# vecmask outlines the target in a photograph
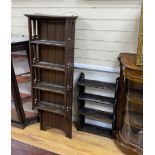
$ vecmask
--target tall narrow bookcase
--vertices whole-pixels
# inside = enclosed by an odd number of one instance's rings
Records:
[[[30,56],[31,63],[32,83],[33,109],[34,108],[38,109],[40,116],[40,129],[45,130],[50,127],[56,128],[60,129],[64,131],[67,137],[72,138],[72,102],[73,88],[74,50],[74,44],[75,24],[76,16],[53,16],[37,15],[25,14],[28,18],[29,34]]]

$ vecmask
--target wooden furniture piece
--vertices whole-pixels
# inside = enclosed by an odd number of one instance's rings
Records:
[[[139,35],[138,40],[137,55],[137,60],[136,65],[143,65],[143,5],[142,3],[141,14],[140,20]]]
[[[117,85],[118,87],[117,81],[115,85],[115,83],[110,83],[92,80],[85,79],[85,77],[84,73],[81,73],[77,83],[78,91],[79,93],[77,98],[78,108],[78,115],[77,113],[78,118],[77,129],[80,130],[85,131],[96,134],[112,138],[114,133],[115,113],[115,109],[116,103],[115,96],[117,96]],[[114,97],[101,96],[99,95],[86,93],[85,90],[86,87],[103,89],[108,90],[110,90],[114,92]],[[97,103],[104,107],[106,105],[112,105],[113,109],[113,112],[109,112],[101,110],[98,110],[86,107],[85,104],[86,101],[90,101],[89,102],[94,105]],[[106,123],[111,124],[112,127],[110,128],[103,127],[86,123],[84,118],[88,118],[94,120],[100,121]]]
[[[32,145],[17,141],[18,140],[11,139],[11,155],[58,155],[58,154],[51,152],[48,151],[37,147],[33,146]]]
[[[127,154],[132,155],[142,154],[143,152],[143,70],[142,66],[137,66],[136,63],[136,54],[129,54],[122,53],[119,57],[121,71],[120,74],[120,82],[118,92],[118,98],[116,112],[116,127],[115,125],[116,131],[116,142],[121,149]]]
[[[20,92],[19,90],[18,83],[19,81],[23,81],[23,76],[25,77],[26,74],[30,74],[30,72],[26,73],[21,73],[23,74],[16,75],[15,72],[13,64],[13,59],[20,60],[24,57],[24,58],[27,57],[29,58],[29,47],[29,43],[27,39],[23,39],[21,38],[19,39],[15,38],[17,39],[12,39],[11,46],[11,90],[12,96],[11,107],[12,105],[11,112],[11,123],[12,125],[20,128],[24,128],[26,126],[35,122],[37,122],[38,118],[37,116],[31,116],[27,117],[27,112],[26,114],[23,107],[23,103],[26,98],[31,97],[31,96]],[[24,55],[16,54],[17,51],[22,51],[25,50],[27,55]],[[28,58],[28,63],[29,61],[29,59]]]
[[[75,22],[76,16],[53,16],[37,15],[33,15],[27,14],[28,19],[29,33],[29,39],[31,63],[32,83],[33,104],[33,108],[38,109],[40,114],[40,129],[45,130],[50,127],[58,128],[65,132],[67,137],[72,138],[72,104],[73,86],[74,54],[74,44]]]

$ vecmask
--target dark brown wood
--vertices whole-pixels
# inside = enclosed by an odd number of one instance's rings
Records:
[[[84,73],[81,73],[79,78],[77,82],[78,91],[79,93],[77,97],[78,108],[78,112],[77,114],[78,118],[77,125],[77,129],[80,130],[89,132],[105,136],[112,138],[114,137],[115,116],[116,99],[118,86],[118,82],[114,83],[110,83],[92,80],[85,79],[85,77]],[[114,91],[115,95],[115,97],[114,98],[105,96],[103,96],[92,94],[85,93],[85,88],[86,86],[90,87],[95,88],[110,90]],[[102,106],[108,105],[113,106],[113,113],[101,110],[97,110],[92,108],[89,108],[85,107],[85,101],[90,101],[91,104],[98,103]],[[86,118],[103,122],[108,125],[111,124],[112,127],[110,128],[102,127],[86,123],[85,122],[85,118]]]
[[[52,15],[38,14],[26,14],[24,15],[33,19],[47,19],[45,20],[52,19],[71,19],[75,20],[78,16],[62,16]]]
[[[85,115],[77,115],[77,129],[80,130],[83,126],[85,122]],[[82,99],[81,101],[79,97],[77,97],[78,110],[85,107],[85,100]],[[79,94],[78,96],[80,96],[80,94],[84,94],[85,90],[85,86],[83,85],[77,85],[78,90]],[[81,73],[78,80],[79,82],[81,79],[85,79],[85,77],[84,73]]]
[[[81,79],[82,80],[78,81],[77,85],[82,85],[90,87],[98,88],[110,90],[115,90],[116,85],[113,83],[109,83],[98,81],[93,80]]]
[[[59,86],[54,84],[50,84],[45,82],[40,82],[36,84],[32,87],[35,89],[43,90],[47,91],[52,92],[63,94],[65,93],[65,90],[63,86]]]
[[[143,143],[142,135],[143,131],[143,100],[142,102],[143,96],[143,67],[141,66],[136,66],[136,54],[121,53],[119,57],[121,71],[120,72],[120,81],[117,98],[116,118],[115,131],[116,135],[116,140],[115,140],[118,146],[126,153],[130,155],[136,155],[143,154],[143,147],[142,149]]]
[[[73,81],[74,59],[74,51],[75,19],[78,17],[68,16],[55,16],[35,15],[31,15],[27,15],[28,19],[29,29],[29,40],[31,61],[32,84],[33,108],[38,108],[40,115],[40,127],[42,130],[46,130],[46,128],[53,127],[63,130],[66,134],[67,137],[72,138],[72,107],[73,85]]]
[[[44,150],[40,148],[33,146],[29,144],[23,143],[12,139],[11,142],[11,155],[58,155],[58,154],[51,152],[50,152],[46,150]]]
[[[63,65],[55,64],[44,62],[38,62],[33,64],[32,63],[32,67],[44,68],[45,69],[53,70],[65,72],[65,66]]]
[[[53,41],[49,40],[51,41],[47,40],[34,40],[30,42],[30,43],[42,45],[51,45],[61,47],[65,47],[66,45],[66,43],[65,42],[57,41]]]
[[[16,109],[18,119],[20,123],[24,123],[26,119],[25,116],[24,110],[22,105],[22,101],[20,96],[20,92],[19,91],[17,82],[14,69],[13,67],[13,63],[11,60],[11,89],[12,95]]]
[[[86,108],[82,108],[79,110],[79,114],[82,115],[83,115],[88,118],[101,121],[109,123],[112,123],[113,115],[114,114],[109,112],[93,109],[88,108],[84,107]]]
[[[112,130],[110,129],[98,126],[86,123],[85,122],[80,130],[83,131],[95,134],[108,137],[108,138],[112,138]]]
[[[91,94],[85,93],[80,93],[78,97],[76,97],[80,100],[88,101],[93,102],[104,104],[109,104],[107,105],[111,104],[114,104],[114,98],[110,97],[103,96]]]
[[[51,112],[62,115],[65,115],[64,106],[53,103],[49,102],[51,103],[47,102],[41,101],[35,106],[36,109],[43,110],[49,112]]]
[[[11,59],[11,89],[13,100],[14,105],[15,103],[15,109],[11,109],[13,110],[11,111],[13,116],[11,120],[11,124],[14,126],[21,128],[23,128],[30,124],[31,124],[38,121],[38,117],[37,114],[28,115],[31,113],[27,112],[25,113],[24,109],[23,108],[23,104],[26,100],[31,98],[31,95],[20,92],[19,93],[18,82],[26,82],[30,80],[30,75],[28,76],[26,75],[30,74],[30,72],[24,73],[17,75],[15,75],[15,73],[13,63]],[[28,59],[28,63],[30,61],[29,56],[29,49],[28,51],[29,45],[29,41],[27,40],[20,40],[18,41],[12,41],[11,44],[11,54],[12,58],[18,58],[23,59],[23,57]],[[22,50],[26,50],[26,54],[24,53],[23,55],[22,53],[20,54],[15,53],[16,51],[20,51]],[[16,112],[16,117],[15,114],[15,110]]]

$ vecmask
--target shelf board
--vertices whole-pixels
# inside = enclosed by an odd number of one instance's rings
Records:
[[[80,109],[79,112],[80,115],[83,115],[90,119],[101,121],[107,123],[112,123],[113,115],[113,113],[103,111],[94,109],[86,108],[87,107]]]
[[[18,55],[12,54],[11,57],[13,60],[18,61],[27,60],[27,55]]]
[[[27,93],[20,92],[20,94],[22,101],[24,101],[31,98],[31,94],[27,94]]]
[[[44,82],[40,82],[34,85],[33,86],[34,89],[45,90],[46,91],[53,92],[61,94],[64,94],[65,93],[65,89],[64,86],[62,86],[51,84]]]
[[[31,41],[30,42],[30,43],[35,44],[47,45],[51,45],[56,46],[65,47],[66,45],[66,43],[62,41],[58,41],[46,40],[33,40]]]
[[[52,70],[63,71],[64,73],[65,69],[65,66],[63,65],[55,64],[44,62],[38,62],[33,64],[32,63],[32,67],[35,67],[48,69]]]
[[[23,76],[16,76],[17,82],[19,83],[30,82],[31,80],[31,79],[30,75],[27,75]]]
[[[114,104],[114,100],[115,102],[114,98],[102,96],[91,94],[85,93],[81,93],[78,97],[79,100],[89,101],[103,104],[109,104],[107,105],[111,104]]]
[[[112,129],[102,127],[90,124],[86,123],[85,122],[80,130],[83,131],[95,134],[103,136],[110,138],[112,138]]]
[[[116,84],[112,83],[98,81],[85,79],[82,79],[78,81],[77,85],[82,86],[86,86],[91,87],[104,89],[111,90],[115,90],[115,88]]]
[[[44,110],[50,112],[56,113],[57,114],[64,115],[65,114],[64,107],[65,106],[63,106],[49,102],[41,101],[36,105],[35,104],[35,108],[40,110]]]

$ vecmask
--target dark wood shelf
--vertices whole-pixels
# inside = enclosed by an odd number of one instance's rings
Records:
[[[34,89],[37,89],[46,91],[53,92],[61,94],[64,94],[65,90],[64,86],[61,86],[47,83],[43,82],[40,82],[34,85],[33,86]]]
[[[104,82],[93,80],[85,79],[85,74],[81,72],[77,83],[79,94],[77,98],[78,108],[78,114],[77,112],[78,117],[78,121],[77,126],[78,130],[80,130],[108,137],[112,138],[114,136],[115,116],[115,108],[116,100],[115,100],[118,88],[118,79],[116,79],[116,83],[112,83]],[[114,97],[103,96],[95,94],[90,94],[85,92],[85,90],[86,86],[92,88],[90,89],[97,88],[102,89],[109,90],[113,91],[114,95]],[[112,109],[112,112],[105,111],[103,110],[99,110],[92,108],[90,108],[86,107],[86,101],[88,101],[95,106],[97,102],[98,103],[102,104],[99,106],[105,107],[106,105],[110,105]],[[111,127],[109,128],[94,125],[86,123],[86,119],[88,119],[98,121],[104,123],[108,125],[111,125]]]
[[[64,115],[65,113],[64,108],[65,107],[57,104],[55,104],[50,102],[49,104],[49,102],[41,101],[36,105],[35,104],[35,108],[40,110],[44,110],[50,112],[52,112],[57,114]]]
[[[79,110],[79,114],[82,115],[86,116],[86,117],[91,119],[100,121],[108,123],[112,123],[113,115],[114,114],[109,112],[93,109],[92,109],[84,107],[85,108],[83,108]]]
[[[81,129],[79,130],[84,131],[95,134],[108,137],[108,138],[112,138],[112,129],[102,127],[90,124],[86,123],[84,123]]]
[[[32,67],[36,67],[41,68],[52,70],[62,71],[65,72],[65,66],[63,65],[55,64],[44,62],[39,62],[32,64]]]
[[[30,42],[30,43],[35,44],[47,45],[51,45],[56,46],[65,47],[66,45],[66,43],[61,41],[57,41],[47,40],[33,40],[31,41]]]
[[[116,84],[112,83],[110,83],[98,81],[85,79],[80,79],[77,84],[77,85],[82,86],[86,86],[91,87],[104,89],[111,90],[115,90]]]
[[[107,105],[111,104],[114,104],[114,100],[115,102],[114,98],[102,96],[91,94],[86,93],[82,93],[78,95],[80,96],[76,97],[80,100],[88,101],[104,104],[109,104]]]

